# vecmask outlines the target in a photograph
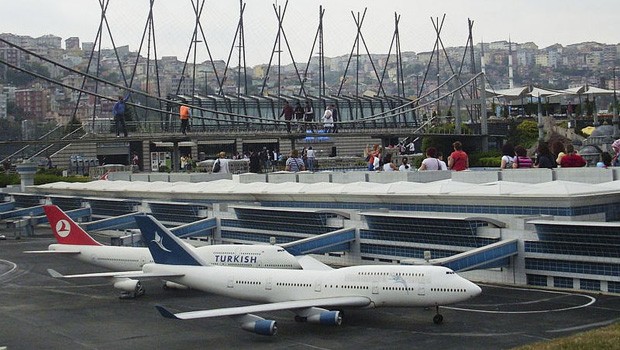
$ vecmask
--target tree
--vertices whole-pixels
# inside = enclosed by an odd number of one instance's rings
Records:
[[[538,125],[536,121],[530,120],[525,120],[517,126],[517,133],[515,139],[515,145],[521,145],[526,148],[530,147],[536,143],[538,139]]]

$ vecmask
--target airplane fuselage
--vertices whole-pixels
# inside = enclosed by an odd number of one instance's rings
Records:
[[[224,266],[259,268],[297,269],[301,268],[296,258],[280,247],[268,245],[209,245],[192,249],[202,258],[210,264]],[[81,261],[97,266],[117,271],[129,271],[140,270],[144,264],[154,262],[148,248],[98,245],[97,246],[61,244],[51,244],[47,250],[61,252],[76,252],[72,256]]]
[[[433,266],[385,266],[377,265],[348,267],[326,271],[304,270],[285,270],[265,269],[257,270],[216,266],[176,266],[157,264],[146,264],[143,268],[143,272],[174,273],[181,273],[185,276],[170,279],[176,282],[203,291],[256,302],[270,303],[284,301],[315,299],[335,297],[354,296],[367,297],[371,302],[370,307],[395,306],[399,307],[444,305],[467,300],[479,294],[481,289],[473,283],[461,277],[448,268]]]

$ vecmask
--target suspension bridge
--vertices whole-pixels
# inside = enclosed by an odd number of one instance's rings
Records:
[[[314,144],[327,150],[325,155],[358,156],[366,144],[395,145],[405,139],[428,135],[456,138],[471,138],[485,150],[490,135],[485,105],[484,76],[477,68],[473,48],[473,21],[468,21],[468,37],[465,53],[459,63],[452,63],[440,38],[445,18],[431,19],[436,35],[435,45],[413,95],[408,95],[400,44],[399,15],[394,14],[394,31],[389,51],[380,66],[376,55],[372,55],[364,40],[363,25],[367,13],[350,13],[358,31],[338,84],[328,85],[323,44],[323,16],[325,9],[320,6],[315,39],[307,63],[295,63],[283,23],[288,7],[288,1],[282,6],[273,6],[278,25],[269,62],[265,68],[259,91],[251,92],[246,71],[243,16],[246,4],[241,0],[237,30],[227,60],[223,66],[218,67],[210,52],[206,34],[201,23],[201,17],[206,5],[204,0],[191,1],[195,14],[195,26],[178,80],[165,86],[161,66],[162,58],[158,57],[152,0],[137,54],[132,56],[133,60],[121,56],[117,47],[113,47],[111,56],[121,77],[120,82],[107,80],[100,73],[104,56],[98,49],[106,32],[114,44],[106,14],[108,0],[99,0],[101,4],[101,22],[88,58],[86,69],[75,69],[1,38],[0,45],[13,49],[61,73],[54,78],[31,70],[0,56],[0,65],[32,75],[49,86],[69,91],[75,98],[71,126],[61,125],[35,140],[13,140],[0,143],[19,148],[2,158],[25,158],[48,157],[60,165],[66,163],[72,154],[83,154],[100,159],[104,157],[117,163],[128,163],[131,153],[140,154],[145,170],[154,153],[171,151],[173,160],[180,153],[211,156],[221,150],[232,153],[265,147],[284,153],[291,149]],[[116,139],[109,117],[111,106],[119,93],[130,92],[128,125],[130,137]],[[287,132],[286,121],[280,118],[284,101],[292,105],[309,103],[314,111],[315,118],[312,124],[305,123],[293,132]],[[338,112],[335,128],[339,133],[325,134],[318,132],[322,127],[321,116],[328,105],[334,105]],[[192,112],[191,131],[188,135],[179,134],[178,107],[181,101],[186,101]],[[283,73],[281,55],[287,51],[293,63],[293,73]],[[372,68],[369,75],[375,78],[371,88],[360,79],[364,66]],[[200,42],[209,56],[209,61],[201,64],[195,61]],[[79,84],[68,84],[57,76],[77,75]],[[212,75],[212,80],[205,79],[203,87],[197,83],[199,75]],[[237,77],[231,90],[230,85],[232,75]],[[232,56],[237,50],[236,67]],[[432,76],[438,77],[436,82],[429,82]],[[344,86],[347,81],[356,83]]]

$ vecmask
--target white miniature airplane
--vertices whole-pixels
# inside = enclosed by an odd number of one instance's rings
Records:
[[[116,271],[128,271],[139,272],[144,264],[154,262],[147,247],[134,247],[112,246],[103,245],[95,240],[57,206],[53,205],[45,205],[44,210],[58,244],[50,244],[47,251],[29,251],[25,253],[39,253],[69,255],[83,262]],[[296,258],[281,247],[273,245],[210,245],[195,248],[186,243],[182,243],[203,259],[213,265],[232,266],[255,268],[301,269],[301,266]],[[138,280],[119,277],[114,279],[114,287],[122,291],[121,297],[126,298],[136,297],[144,294],[144,288]],[[166,280],[164,286],[170,288],[188,288]]]
[[[276,322],[252,314],[280,310],[290,310],[296,314],[295,321],[337,325],[342,323],[341,311],[332,311],[327,308],[355,307],[360,308],[393,307],[436,307],[437,312],[433,321],[438,324],[444,321],[438,306],[466,301],[480,294],[481,288],[444,267],[426,265],[420,266],[375,265],[347,267],[336,269],[302,270],[253,269],[210,265],[154,218],[146,215],[135,218],[155,262],[143,265],[143,273],[132,277],[148,277],[165,278],[197,290],[260,303],[256,305],[185,312],[175,314],[161,306],[156,307],[164,317],[179,319],[189,319],[228,316],[233,316],[240,322],[242,329],[262,335],[274,335],[278,332]],[[102,274],[63,276],[52,270],[48,270],[54,277],[96,277]]]

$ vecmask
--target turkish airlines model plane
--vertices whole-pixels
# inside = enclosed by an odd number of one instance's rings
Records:
[[[45,205],[44,210],[52,229],[54,235],[58,243],[49,245],[48,250],[44,251],[29,251],[25,253],[39,253],[69,255],[81,261],[97,266],[117,271],[128,271],[139,272],[144,264],[154,262],[147,247],[134,247],[112,246],[103,245],[95,240],[57,206],[53,205]],[[281,247],[272,245],[210,245],[195,248],[185,243],[181,243],[210,264],[214,265],[233,266],[256,268],[300,269],[301,266],[296,258]],[[114,287],[122,291],[121,297],[125,298],[136,297],[144,294],[144,288],[138,280],[120,277],[114,279]],[[187,287],[166,281],[165,286],[173,288],[187,288]]]
[[[189,319],[228,316],[233,316],[240,322],[242,329],[262,335],[274,335],[278,331],[275,320],[267,320],[252,313],[289,310],[296,314],[295,321],[337,325],[342,322],[341,312],[329,309],[350,307],[365,308],[390,307],[437,307],[434,323],[442,323],[443,317],[439,312],[439,306],[465,301],[480,294],[481,288],[444,267],[426,265],[416,266],[375,265],[347,267],[338,269],[302,270],[253,269],[210,265],[185,245],[165,227],[149,215],[135,217],[155,262],[143,265],[143,276],[164,278],[202,291],[260,303],[256,305],[185,312],[175,314],[161,306],[156,306],[163,316],[176,319]],[[56,277],[61,277],[54,270],[48,272]],[[91,277],[91,275],[76,275],[73,277]]]

